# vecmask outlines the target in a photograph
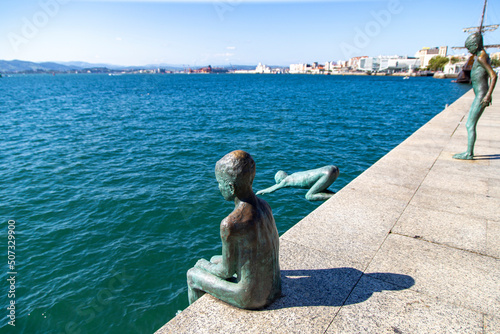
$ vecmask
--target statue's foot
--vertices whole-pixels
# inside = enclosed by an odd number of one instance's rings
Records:
[[[461,153],[453,155],[454,160],[455,159],[466,160],[472,160],[474,156],[467,152],[462,152],[464,153]]]
[[[305,198],[310,201],[315,201],[326,200],[332,197],[335,194],[332,192],[330,193],[322,193],[310,194],[306,194]]]

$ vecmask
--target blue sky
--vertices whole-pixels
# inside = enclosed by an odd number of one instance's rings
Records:
[[[236,64],[254,65],[260,62],[270,65],[288,65],[292,63],[346,60],[352,56],[405,55],[413,56],[422,46],[462,46],[467,36],[461,28],[479,25],[483,0],[370,0],[276,1],[256,0],[202,0],[180,1],[158,0],[143,1],[135,0],[23,0],[18,1],[3,1],[0,13],[0,59],[8,60],[15,59],[34,61],[81,61],[122,65],[173,64],[196,66]],[[486,24],[500,23],[500,0],[489,1]],[[500,44],[500,30],[485,34],[485,44]],[[466,52],[449,50],[450,54]]]

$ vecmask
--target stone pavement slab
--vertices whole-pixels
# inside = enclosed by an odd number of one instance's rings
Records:
[[[436,297],[442,300],[477,312],[494,315],[500,314],[500,260],[494,258],[409,237],[395,234],[390,234],[366,271],[368,273],[391,271],[410,276],[415,280],[415,284],[409,289],[428,295]]]
[[[396,225],[391,232],[432,242],[466,250],[486,255],[495,255],[495,249],[488,249],[487,242],[488,219],[484,219],[424,208],[410,203]]]
[[[484,333],[487,334],[498,334],[500,331],[500,317],[497,317],[489,315],[485,315],[484,318]]]
[[[157,334],[174,333],[500,333],[500,200],[500,102],[500,89],[493,94],[494,104],[486,109],[479,123],[475,161],[452,160],[452,154],[464,151],[467,143],[465,124],[474,93],[470,91],[426,124],[335,195],[280,237],[280,263],[282,271],[283,296],[266,309],[255,311],[239,310],[206,294],[160,329]]]
[[[448,303],[444,303],[437,298],[425,295],[408,289],[397,291],[397,287],[391,284],[377,279],[369,278],[365,275],[358,284],[343,307],[328,329],[326,333],[479,333],[483,333],[483,314]],[[365,291],[374,291],[373,295],[368,297],[364,295]]]

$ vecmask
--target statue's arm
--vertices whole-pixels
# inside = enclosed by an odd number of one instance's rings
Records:
[[[275,185],[265,189],[261,190],[256,193],[256,195],[267,194],[267,193],[271,193],[279,189],[284,188],[287,186],[284,180],[278,184]]]
[[[237,244],[231,234],[231,226],[227,222],[223,222],[221,226],[222,254],[221,256],[214,256],[210,262],[204,259],[200,259],[195,266],[204,270],[212,274],[221,278],[226,279],[232,277],[236,272],[236,250]]]
[[[497,75],[496,73],[491,66],[488,61],[488,57],[486,53],[487,52],[482,51],[478,58],[478,60],[480,63],[486,70],[490,78],[490,83],[487,94],[485,96],[482,101],[482,104],[485,104],[487,107],[491,102],[491,97],[497,81]]]

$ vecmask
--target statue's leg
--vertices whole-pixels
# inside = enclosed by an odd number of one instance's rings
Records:
[[[469,160],[473,159],[474,153],[474,148],[477,136],[476,128],[478,121],[482,114],[485,108],[481,103],[483,96],[479,95],[474,100],[470,110],[466,125],[467,132],[468,136],[468,140],[467,151],[462,153],[456,154],[452,157],[456,159]]]
[[[305,196],[307,200],[313,201],[320,200],[324,200],[328,199],[334,195],[334,193],[332,192],[326,192],[326,189],[324,185],[324,180],[321,180],[324,178],[322,178],[316,182],[309,190],[306,194]]]
[[[331,165],[331,168],[321,176],[318,180],[309,190],[306,194],[305,198],[311,201],[320,200],[324,200],[328,199],[334,195],[334,193],[326,189],[335,181],[339,174],[339,170]]]
[[[264,302],[252,300],[261,294],[259,294],[243,287],[241,283],[233,283],[216,276],[202,269],[194,267],[188,271],[188,287],[189,285],[188,295],[192,290],[194,294],[197,291],[206,292],[221,300],[238,307],[247,309],[252,308],[258,308],[265,305],[266,299],[262,301]],[[252,291],[256,295],[252,297]],[[191,304],[191,296],[189,296],[190,302]],[[199,294],[198,298],[202,296]]]
[[[468,134],[468,142],[467,153],[468,151],[472,157],[474,154],[474,148],[477,137],[477,132],[476,130],[478,121],[485,109],[485,108],[486,107],[481,105],[481,101],[478,101],[477,105],[473,113],[472,110],[467,121],[466,126]]]
[[[188,297],[189,303],[190,305],[198,299],[206,293],[195,286],[197,286],[196,281],[196,272],[202,269],[195,268],[191,268],[187,273],[188,293]]]

